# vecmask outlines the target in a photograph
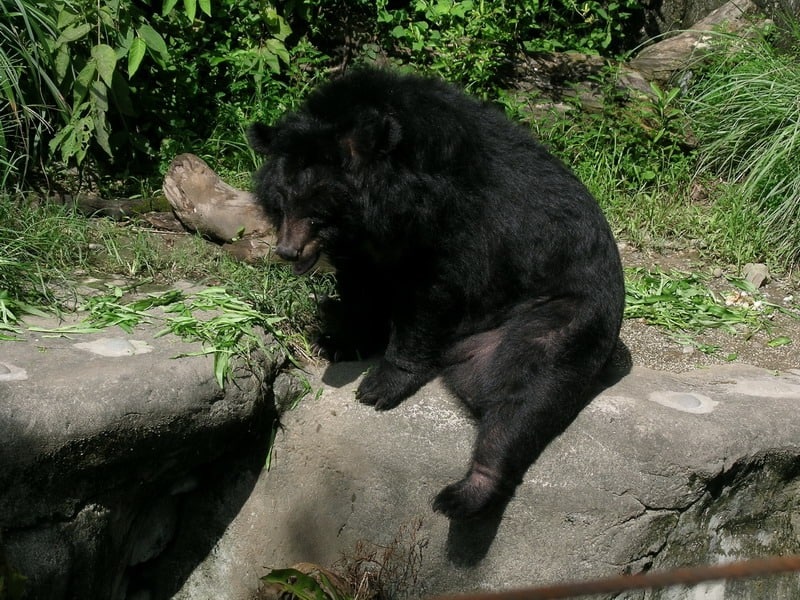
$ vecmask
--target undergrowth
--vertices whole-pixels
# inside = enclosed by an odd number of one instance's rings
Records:
[[[126,226],[102,219],[88,221],[67,207],[33,203],[0,197],[0,330],[0,340],[19,340],[26,316],[75,312],[83,318],[81,323],[49,332],[55,334],[91,333],[114,325],[128,332],[144,320],[155,319],[152,309],[159,307],[169,315],[164,321],[164,331],[202,342],[207,352],[215,356],[215,373],[221,382],[229,373],[231,355],[245,356],[262,338],[254,328],[264,328],[292,356],[300,357],[310,355],[309,336],[316,323],[315,300],[333,291],[331,275],[319,274],[304,278],[293,277],[289,269],[273,264],[251,265],[235,261],[213,245],[194,236],[171,236],[169,245],[159,234],[131,224]],[[190,296],[171,287],[176,281],[186,279],[201,283],[207,288]],[[106,285],[104,289],[88,292],[86,282],[94,280],[97,274],[102,281],[119,276],[124,283]],[[149,286],[163,291],[146,293]]]

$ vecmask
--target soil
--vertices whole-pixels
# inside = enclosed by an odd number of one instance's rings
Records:
[[[800,369],[800,288],[797,281],[788,277],[770,277],[759,291],[765,301],[784,307],[793,313],[794,317],[781,312],[774,313],[770,330],[753,333],[744,330],[735,334],[718,329],[710,329],[695,338],[698,342],[719,347],[715,352],[707,354],[692,346],[682,345],[661,328],[649,325],[637,319],[625,319],[620,337],[630,352],[634,366],[642,366],[664,371],[681,372],[713,365],[733,362],[747,364],[777,371]],[[712,264],[695,250],[680,250],[659,252],[639,249],[621,242],[620,249],[625,267],[659,268],[663,271],[674,269],[687,272],[711,274],[715,271],[722,274],[709,280],[710,287],[723,295],[733,289],[723,275],[741,277],[741,271],[734,266]],[[789,344],[771,348],[767,343],[779,336],[785,336],[793,340]]]

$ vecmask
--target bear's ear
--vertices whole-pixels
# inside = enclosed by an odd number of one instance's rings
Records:
[[[252,123],[247,131],[247,138],[250,145],[255,151],[267,155],[270,151],[270,146],[275,136],[275,128],[261,123]]]
[[[402,131],[400,123],[391,115],[372,110],[361,114],[352,130],[343,136],[340,141],[341,146],[348,158],[355,163],[359,163],[390,154],[400,142],[402,137]]]

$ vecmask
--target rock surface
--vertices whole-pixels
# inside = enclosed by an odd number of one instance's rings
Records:
[[[429,594],[540,585],[551,582],[800,551],[800,369],[781,374],[742,365],[719,366],[678,375],[636,367],[629,375],[597,397],[562,436],[549,446],[528,473],[501,521],[452,523],[430,511],[430,501],[440,487],[464,475],[474,436],[473,422],[436,381],[391,412],[378,413],[353,399],[357,380],[368,364],[343,362],[318,373],[322,394],[283,416],[284,429],[276,439],[271,470],[262,474],[252,494],[206,561],[193,573],[176,597],[183,600],[209,597],[252,598],[259,575],[303,560],[328,566],[373,548],[390,546],[398,535],[401,561],[419,551],[421,556],[399,597],[421,598]],[[729,582],[627,597],[679,600],[692,598],[789,600],[800,596],[800,577],[783,575],[758,582]]]
[[[126,598],[169,598],[212,545],[247,496],[264,464],[274,411],[269,379],[242,368],[224,391],[216,384],[211,356],[177,356],[200,352],[202,346],[170,336],[155,337],[161,326],[151,324],[137,327],[132,335],[113,328],[91,335],[59,336],[29,332],[21,342],[0,342],[0,527],[3,553],[8,565],[27,578],[25,598],[52,600],[71,598],[112,600]],[[41,321],[39,325],[55,328],[60,323]]]

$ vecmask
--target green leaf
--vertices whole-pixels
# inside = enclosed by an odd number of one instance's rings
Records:
[[[73,104],[76,108],[86,97],[97,72],[97,67],[95,59],[90,59],[77,76],[73,86]]]
[[[56,26],[59,30],[63,30],[63,29],[77,21],[79,17],[76,13],[66,10],[61,10],[58,14],[57,19]]]
[[[110,46],[106,44],[100,44],[93,47],[91,51],[92,56],[96,62],[98,74],[107,87],[111,87],[117,60],[115,50]]]
[[[171,13],[176,5],[178,0],[164,0],[162,11],[162,16],[166,16]]]
[[[392,29],[391,34],[394,38],[398,39],[402,39],[408,36],[408,32],[403,26],[397,25]]]
[[[772,348],[779,347],[791,344],[792,342],[791,338],[784,336],[779,336],[767,342],[767,345]]]
[[[138,69],[145,54],[147,45],[141,37],[136,37],[132,40],[128,55],[128,78],[131,79]]]
[[[169,56],[167,46],[162,36],[151,26],[147,24],[142,24],[137,31],[139,36],[151,50],[165,57]]]
[[[91,31],[92,27],[87,22],[79,25],[71,25],[62,31],[55,43],[55,47],[58,47],[63,44],[75,41],[82,38]]]
[[[107,112],[109,108],[108,95],[108,88],[102,80],[96,79],[91,86],[91,94],[90,98],[92,107],[94,111],[98,111],[103,113]]]
[[[215,378],[220,388],[224,389],[225,382],[230,365],[230,357],[228,353],[218,350],[214,350],[214,372]]]
[[[54,61],[55,71],[56,77],[59,82],[63,82],[65,78],[71,62],[71,59],[68,47],[63,45],[58,48]]]
[[[211,9],[211,1],[209,0],[199,0],[199,4],[202,11],[204,13],[208,16],[212,16]]]
[[[197,0],[183,0],[185,12],[190,21],[194,21],[196,14]]]

